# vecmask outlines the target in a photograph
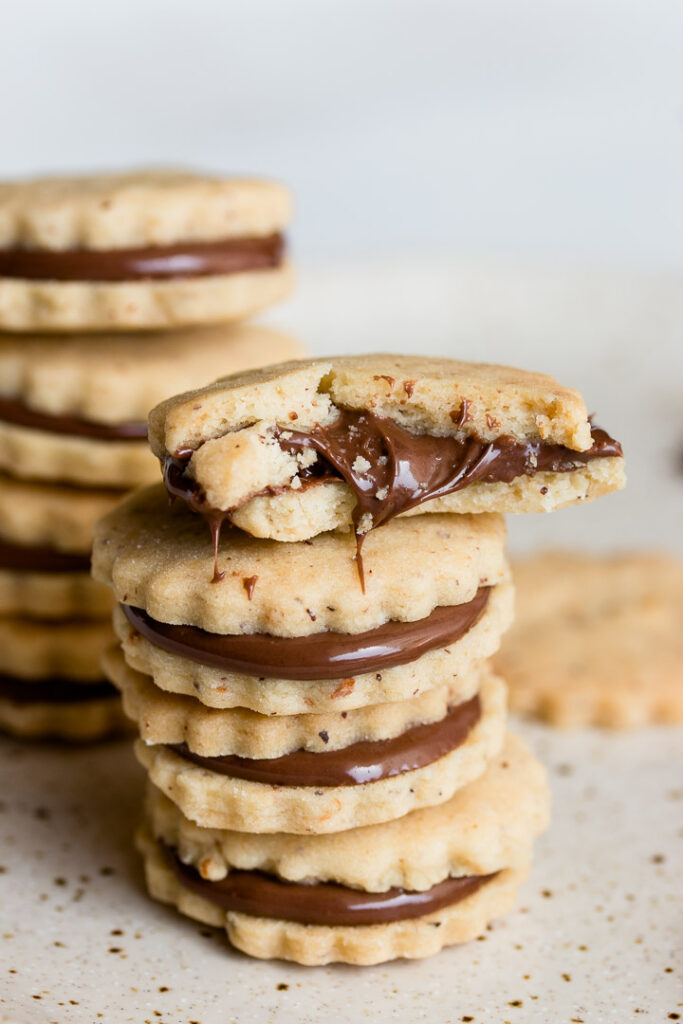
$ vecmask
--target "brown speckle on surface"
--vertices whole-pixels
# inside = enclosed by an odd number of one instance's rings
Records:
[[[312,610],[307,608],[306,611],[311,621],[316,621],[317,616],[314,614]]]
[[[470,1022],[474,1021],[474,1017],[473,1017],[469,1015],[466,1015],[461,1018],[461,1021],[465,1024],[470,1024]]]
[[[158,990],[160,993],[164,993],[169,991],[169,990],[168,986],[162,985],[163,986],[159,986]]]
[[[567,973],[562,973],[561,978],[566,982],[570,982],[571,980],[571,976]]]
[[[651,862],[654,864],[658,864],[665,863],[666,859],[663,854],[657,853],[659,854],[654,854],[651,858]]]
[[[541,890],[541,896],[544,898],[552,898],[553,894],[551,890],[547,889],[543,889],[545,890]]]
[[[100,875],[105,877],[112,876],[115,872],[114,868],[110,866],[103,866],[99,871]]]
[[[278,991],[286,991],[289,989],[289,985],[287,983],[281,982],[276,985]]]
[[[329,735],[327,731],[325,730],[321,730],[318,734],[322,740],[326,745],[329,741]]]
[[[38,820],[50,820],[50,810],[44,807],[40,806],[34,809],[33,816]]]
[[[547,486],[543,486],[540,488],[540,492],[542,495],[546,495],[548,492],[548,488]]]
[[[680,1014],[675,1012],[673,1012],[668,1014],[668,1019],[675,1020],[679,1020],[680,1018]]]
[[[522,1001],[518,999],[510,1001],[509,1001],[508,1005],[514,1007],[522,1007],[523,1005]]]
[[[294,421],[298,419],[298,415],[295,411],[291,411],[288,415],[288,417],[290,421]]]
[[[408,398],[411,398],[414,392],[416,381],[412,380],[405,380],[402,385],[405,392]]]

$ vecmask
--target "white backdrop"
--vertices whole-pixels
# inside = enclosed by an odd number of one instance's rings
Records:
[[[0,7],[1,176],[57,169],[113,167],[142,162],[172,162],[280,176],[294,186],[298,199],[297,240],[302,258],[399,252],[589,260],[629,266],[683,267],[683,5],[677,0],[369,0],[7,0]]]

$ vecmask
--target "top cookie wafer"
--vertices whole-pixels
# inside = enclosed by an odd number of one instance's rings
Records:
[[[227,513],[235,524],[256,536],[289,541],[305,539],[327,530],[354,525],[360,535],[397,514],[411,512],[550,511],[624,486],[622,448],[604,432],[591,427],[582,396],[548,376],[494,365],[422,357],[371,355],[288,363],[222,379],[208,387],[165,401],[150,414],[150,440],[155,454],[165,463],[168,488],[186,498],[197,511]]]
[[[9,330],[83,330],[152,328],[214,322],[242,317],[282,297],[289,290],[289,272],[283,258],[282,232],[291,217],[289,192],[275,182],[207,177],[181,171],[140,171],[135,173],[68,178],[49,178],[0,184],[0,327]]]

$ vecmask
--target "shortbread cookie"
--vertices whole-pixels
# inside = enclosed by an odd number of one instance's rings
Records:
[[[182,815],[177,806],[155,787],[148,783],[147,820],[153,835],[178,853],[181,860],[210,882],[220,880],[233,870],[260,871],[290,882],[332,882],[364,891],[381,892],[393,887],[424,891],[448,876],[484,875],[527,860],[532,841],[547,827],[550,798],[544,769],[520,738],[508,733],[502,749],[479,778],[459,790],[448,801],[381,824],[325,835],[258,834],[201,828]]]
[[[457,701],[466,699],[472,679],[478,675],[478,664],[498,649],[501,636],[513,620],[513,588],[508,582],[490,588],[487,604],[478,619],[456,643],[430,650],[402,664],[383,665],[377,669],[331,679],[310,678],[301,680],[249,673],[225,665],[218,667],[180,656],[157,645],[137,631],[121,606],[114,610],[114,627],[120,639],[126,660],[131,667],[152,678],[156,687],[173,694],[190,695],[209,708],[247,708],[264,716],[321,714],[337,716],[365,706],[409,700],[436,687],[450,686]]]
[[[603,431],[591,426],[581,395],[546,376],[499,366],[423,357],[372,355],[289,363],[230,377],[163,402],[150,414],[150,442],[163,465],[168,491],[214,522],[221,516],[254,535],[284,541],[303,540],[332,529],[353,527],[359,537],[399,514],[425,512],[544,511],[592,498],[624,486],[622,447]]]
[[[108,489],[80,488],[66,485],[37,483],[0,474],[0,540],[13,545],[46,547],[57,552],[89,556],[92,540],[92,532],[95,522],[110,510],[122,497],[122,492]]]
[[[0,674],[28,680],[44,680],[53,677],[78,681],[98,681],[102,679],[101,660],[103,652],[112,643],[112,631],[108,621],[86,620],[42,621],[16,617],[2,617],[0,621]]]
[[[458,791],[449,801],[389,822],[325,836],[258,835],[202,829],[191,823],[154,786],[148,789],[147,828],[140,833],[139,845],[145,856],[147,880],[151,895],[206,923],[226,927],[230,940],[246,952],[259,957],[282,957],[313,965],[326,962],[375,963],[398,956],[421,957],[437,951],[445,945],[475,937],[492,916],[513,904],[515,889],[526,872],[533,840],[547,826],[549,795],[543,769],[518,739],[508,736],[504,749],[478,780]],[[366,906],[371,892],[375,918]],[[260,916],[269,907],[273,917]]]
[[[541,553],[516,564],[515,576],[519,597],[517,619],[495,662],[510,684],[512,707],[560,726],[600,725],[614,728],[683,720],[683,636],[680,611],[683,600],[683,564],[672,555],[634,553],[601,557],[561,551]]]
[[[277,637],[301,637],[323,632],[359,633],[395,620],[409,622],[427,617],[442,605],[454,606],[473,601],[479,589],[507,581],[508,569],[504,553],[505,522],[498,516],[433,516],[393,522],[368,536],[364,552],[366,585],[364,593],[357,579],[353,536],[334,534],[320,535],[307,544],[280,544],[254,539],[236,530],[226,531],[218,552],[219,577],[213,576],[213,556],[201,521],[180,503],[170,509],[164,487],[158,484],[130,496],[96,526],[93,553],[93,576],[113,587],[117,600],[164,624],[188,625],[217,634],[267,633]]]
[[[54,739],[72,741],[92,741],[131,731],[115,689],[102,682],[75,684],[62,679],[52,679],[43,684],[0,676],[0,729],[15,736],[28,739]]]
[[[235,756],[254,759],[278,758],[299,750],[320,753],[341,749],[363,741],[379,741],[396,737],[416,725],[436,722],[444,718],[451,707],[470,701],[479,691],[481,670],[479,665],[466,677],[427,691],[414,698],[387,704],[369,706],[345,713],[301,714],[286,716],[263,715],[243,708],[219,710],[206,707],[193,697],[171,694],[159,689],[150,677],[136,671],[126,664],[119,645],[106,650],[102,663],[105,674],[121,692],[125,711],[137,724],[142,740],[149,745],[186,745],[191,752],[206,757]]]
[[[505,729],[505,687],[501,679],[485,673],[477,697],[452,709],[443,720],[407,730],[395,739],[357,744],[329,753],[296,752],[277,759],[200,758],[185,747],[149,746],[138,740],[135,752],[155,785],[177,804],[184,815],[201,826],[250,832],[329,833],[394,819],[418,808],[445,802],[461,787],[479,776],[501,747]]]
[[[146,419],[149,409],[163,397],[190,383],[198,384],[215,374],[217,368],[242,369],[260,365],[286,354],[293,357],[302,354],[297,342],[274,331],[243,326],[200,329],[176,331],[168,335],[69,337],[57,343],[47,337],[0,336],[0,468],[21,479],[74,483],[91,487],[129,487],[158,480],[158,470],[148,451]]]
[[[164,903],[175,905],[182,914],[211,926],[224,927],[232,945],[250,955],[262,959],[284,959],[311,966],[340,962],[358,965],[376,964],[399,958],[418,959],[433,955],[447,946],[467,942],[477,937],[489,922],[511,910],[516,901],[518,889],[528,873],[528,866],[505,869],[484,882],[474,883],[467,896],[420,917],[387,923],[331,926],[287,921],[283,919],[259,917],[233,910],[228,910],[206,895],[201,895],[179,879],[179,872],[160,846],[143,829],[138,836],[138,846],[144,856],[147,887],[152,897]],[[402,894],[389,892],[388,901]],[[206,887],[218,883],[202,883]]]
[[[77,617],[97,619],[110,615],[113,603],[111,591],[94,581],[87,572],[69,572],[65,573],[20,571],[6,570],[0,567],[0,615],[25,616],[36,619],[61,619]]]
[[[170,327],[239,319],[285,296],[290,289],[290,272],[284,257],[282,232],[290,218],[290,198],[284,187],[268,182],[204,177],[177,171],[10,182],[0,186],[0,328],[17,331],[119,330]]]

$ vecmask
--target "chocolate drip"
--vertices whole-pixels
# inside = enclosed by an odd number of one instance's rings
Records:
[[[160,843],[181,885],[226,910],[256,916],[322,926],[346,926],[367,925],[419,918],[454,904],[473,894],[498,874],[448,878],[421,892],[393,888],[377,894],[332,883],[298,883],[285,881],[258,871],[231,870],[223,880],[205,881],[192,866],[183,864],[173,849]]]
[[[465,604],[439,607],[423,619],[408,622],[390,621],[376,628],[355,634],[338,633],[326,631],[298,637],[279,637],[266,634],[214,634],[193,626],[167,624],[151,618],[145,611],[123,604],[122,608],[133,628],[154,645],[176,655],[213,667],[254,676],[301,680],[338,679],[380,670],[414,661],[429,650],[445,647],[460,640],[479,620],[488,602],[490,587],[480,587],[473,599]]]
[[[338,750],[315,752],[300,750],[273,759],[250,759],[232,755],[209,757],[197,755],[184,744],[172,745],[171,749],[184,758],[211,772],[269,785],[321,787],[348,786],[369,783],[419,769],[447,755],[463,743],[481,717],[481,705],[478,695],[468,701],[450,708],[444,718],[436,722],[417,725],[390,739],[358,742]]]
[[[101,440],[122,441],[139,441],[147,439],[147,421],[133,421],[114,424],[99,423],[67,415],[53,415],[30,408],[18,400],[0,397],[0,421],[51,433],[64,434]]]
[[[0,541],[0,569],[15,571],[46,573],[68,573],[73,572],[90,573],[90,554],[82,554],[64,553],[48,547],[16,545]]]
[[[108,681],[104,680],[94,682],[88,681],[81,682],[60,677],[51,677],[46,679],[34,680],[4,675],[0,675],[0,698],[26,704],[37,702],[62,703],[72,703],[118,697],[118,692],[115,686]]]
[[[111,282],[151,279],[158,280],[220,275],[273,268],[281,265],[284,248],[283,236],[277,233],[262,237],[250,237],[208,242],[188,242],[165,246],[104,250],[76,250],[16,249],[0,250],[0,277],[33,280]]]

